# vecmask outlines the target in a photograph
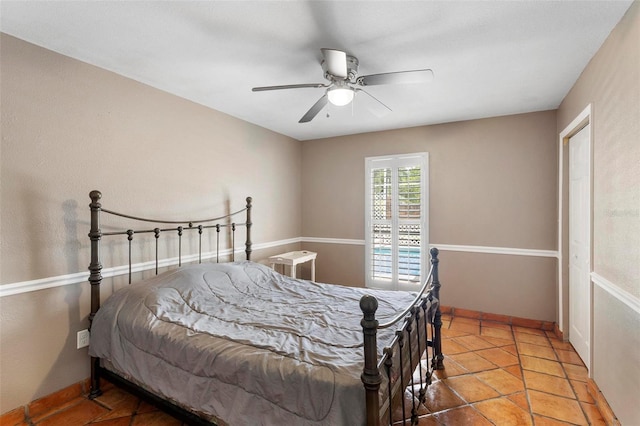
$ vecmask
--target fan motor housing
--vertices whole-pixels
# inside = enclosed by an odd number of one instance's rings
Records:
[[[350,55],[346,55],[347,68],[347,72],[348,76],[346,80],[350,82],[354,83],[358,74],[358,70],[359,62],[357,58]],[[324,76],[326,80],[332,81],[338,78],[329,73],[327,69],[326,61],[323,60],[321,63],[322,68],[324,72]]]

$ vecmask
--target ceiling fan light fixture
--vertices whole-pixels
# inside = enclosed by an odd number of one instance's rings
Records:
[[[332,87],[327,90],[327,95],[329,102],[336,106],[344,106],[348,104],[352,101],[354,97],[354,93],[353,89],[345,85],[337,85]]]

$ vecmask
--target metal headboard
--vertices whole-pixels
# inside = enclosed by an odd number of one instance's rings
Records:
[[[252,223],[251,218],[252,198],[247,196],[245,208],[225,215],[209,219],[187,220],[160,220],[133,216],[102,208],[100,201],[102,197],[101,191],[94,190],[90,192],[91,227],[88,235],[91,242],[91,258],[89,268],[90,273],[88,281],[91,285],[91,310],[89,316],[89,328],[100,306],[100,286],[102,282],[102,267],[100,245],[102,237],[121,236],[127,236],[128,244],[129,283],[131,283],[132,269],[131,246],[135,234],[154,234],[155,239],[155,272],[158,273],[159,262],[158,245],[160,235],[167,232],[176,232],[178,239],[178,267],[182,266],[182,237],[185,232],[198,231],[198,263],[202,263],[202,234],[205,229],[216,229],[216,261],[219,261],[220,249],[220,231],[225,228],[231,228],[231,260],[234,261],[235,249],[235,232],[237,227],[246,227],[245,249],[246,259],[250,261],[252,250],[251,231]],[[159,225],[177,225],[173,227],[156,227],[152,229],[146,228],[137,230],[129,229],[112,232],[102,232],[100,225],[101,213],[120,217],[134,221]],[[92,358],[91,369],[91,392],[99,392],[98,378],[94,372],[100,359]],[[247,217],[243,223],[224,223],[244,212]]]

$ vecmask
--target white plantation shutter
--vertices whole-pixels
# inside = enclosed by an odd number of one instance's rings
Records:
[[[366,280],[366,287],[392,289],[417,289],[425,277],[425,270],[428,248],[427,204],[428,160],[428,153],[419,153],[385,157],[370,157],[365,160],[366,179],[365,204],[366,216],[365,220]]]

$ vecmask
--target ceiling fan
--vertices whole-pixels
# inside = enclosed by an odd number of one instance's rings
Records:
[[[309,122],[329,103],[338,106],[344,106],[352,102],[356,93],[365,93],[385,108],[391,112],[391,109],[361,87],[388,84],[425,83],[433,80],[433,72],[429,69],[384,73],[365,76],[358,76],[358,68],[359,62],[357,58],[339,50],[322,48],[323,59],[321,65],[324,72],[324,77],[330,83],[321,83],[282,85],[257,87],[252,88],[253,92],[286,89],[309,88],[326,88],[325,94],[309,109],[299,121],[299,123]]]

